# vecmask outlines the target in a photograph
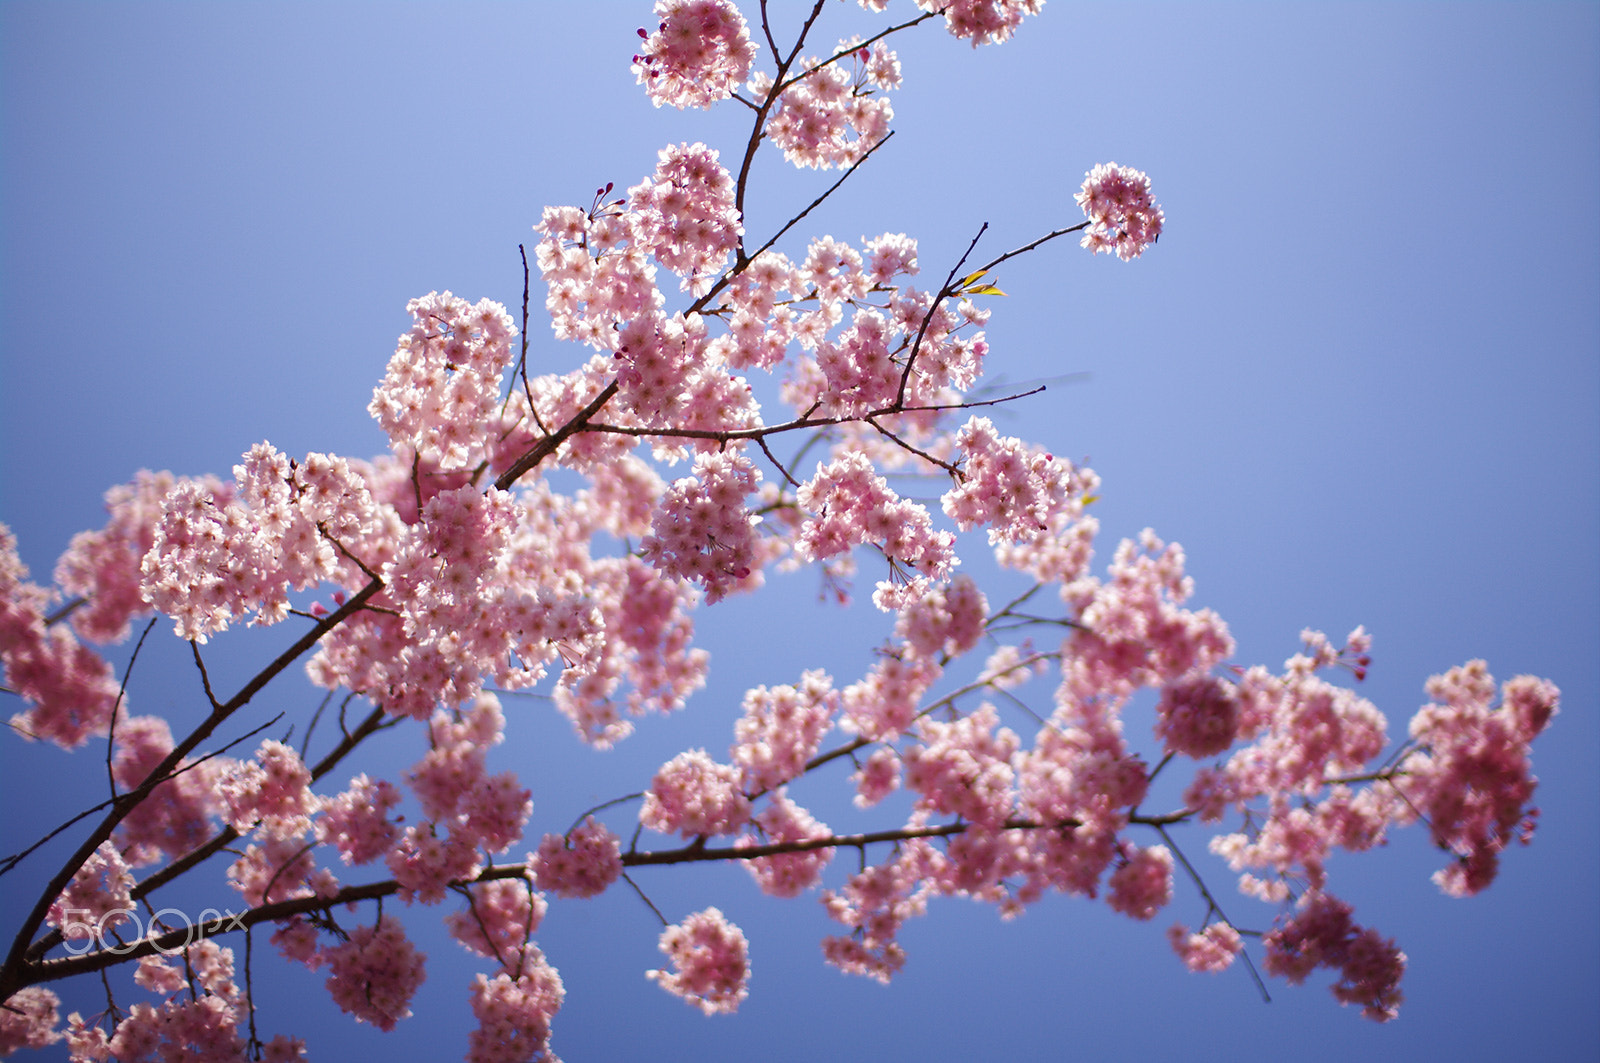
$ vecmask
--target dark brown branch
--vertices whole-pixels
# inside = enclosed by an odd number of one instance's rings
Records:
[[[524,474],[538,465],[557,450],[569,437],[581,431],[588,430],[590,419],[602,409],[618,392],[619,386],[614,379],[582,410],[553,434],[547,435],[536,444],[496,480],[494,486],[501,490],[507,490]]]

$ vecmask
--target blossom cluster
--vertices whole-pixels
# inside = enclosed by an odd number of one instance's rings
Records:
[[[633,71],[656,106],[668,104],[677,108],[704,107],[731,96],[745,79],[756,56],[756,47],[749,37],[748,26],[741,12],[728,0],[657,0],[654,10],[661,22],[655,32],[638,31],[644,42],[633,60]]]
[[[394,443],[445,469],[466,468],[481,460],[487,427],[499,396],[500,377],[511,361],[511,340],[518,332],[502,305],[486,300],[471,305],[447,291],[412,300],[406,308],[415,321],[411,330],[402,336],[382,382],[376,389],[368,410]]]
[[[1159,238],[1164,225],[1164,214],[1151,195],[1149,178],[1143,172],[1111,162],[1097,166],[1087,174],[1081,189],[1074,197],[1091,222],[1082,239],[1082,246],[1096,253],[1113,253],[1125,260],[1136,258]]]
[[[892,104],[878,93],[900,86],[900,65],[893,51],[880,41],[865,47],[841,41],[832,61],[803,60],[804,73],[779,84],[763,72],[750,77],[750,88],[757,99],[770,99],[776,91],[776,101],[763,131],[792,164],[822,169],[848,166],[856,162],[887,136],[893,116]]]
[[[651,253],[663,266],[683,277],[683,289],[702,295],[737,246],[744,230],[736,204],[733,179],[719,161],[719,153],[701,143],[663,148],[653,178],[629,189],[627,209],[633,246]]]
[[[799,506],[814,515],[806,520],[794,545],[796,555],[806,560],[824,560],[867,542],[877,546],[906,583],[880,582],[875,600],[880,608],[891,609],[908,600],[929,581],[944,579],[955,563],[953,534],[936,529],[924,505],[898,497],[863,454],[850,454],[817,468],[816,475],[797,492]]]
[[[739,928],[727,920],[719,909],[712,907],[691,915],[681,923],[669,926],[661,934],[659,949],[667,955],[676,969],[672,971],[654,970],[647,972],[648,978],[709,1014],[733,1012],[748,995],[749,965],[747,940]]]
[[[760,518],[748,512],[745,499],[755,491],[761,476],[749,459],[738,453],[705,454],[695,459],[694,476],[679,479],[663,494],[649,535],[641,542],[641,555],[664,574],[701,584],[712,603],[749,582],[762,558],[755,531]]]
[[[1264,937],[1266,971],[1298,985],[1318,966],[1338,970],[1342,978],[1333,987],[1334,994],[1343,1004],[1361,1004],[1366,1017],[1382,1022],[1396,1017],[1404,995],[1397,986],[1406,966],[1406,957],[1391,941],[1381,938],[1376,932],[1352,922],[1350,905],[1322,892],[1311,892],[1303,896],[1294,915]]]
[[[561,897],[580,898],[599,895],[621,876],[622,868],[619,839],[604,824],[589,816],[565,835],[545,834],[529,864],[538,886]]]
[[[9,528],[0,523],[0,658],[9,684],[28,705],[9,719],[13,731],[29,739],[46,739],[68,749],[83,745],[89,736],[105,729],[115,713],[122,711],[122,694],[106,662],[63,627],[47,627],[44,608],[50,603],[50,593],[27,581],[28,571],[18,557],[15,539]]]
[[[287,1063],[304,1058],[304,1042],[281,1034],[261,1043],[249,1025],[252,1005],[246,993],[236,983],[233,951],[209,941],[202,941],[182,950],[183,972],[154,956],[141,961],[138,984],[163,998],[157,1005],[141,1001],[132,1005],[109,1034],[98,1019],[87,1021],[76,1011],[68,1016],[66,1029],[49,1040],[65,1039],[74,1061],[135,1061],[176,1059],[237,1060],[246,1058],[248,1032],[264,1062]],[[23,990],[23,994],[51,994],[42,990]],[[49,1041],[37,1040],[29,1046],[40,1047]],[[0,1051],[10,1050],[0,1038]]]
[[[949,32],[958,38],[970,40],[975,48],[980,44],[1004,42],[1009,39],[1024,16],[1038,14],[1045,0],[953,0],[947,3],[942,0],[917,0],[918,6],[926,11],[943,13]],[[862,0],[864,5],[881,7],[882,0]]]

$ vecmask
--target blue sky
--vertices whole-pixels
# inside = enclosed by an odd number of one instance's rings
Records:
[[[539,940],[569,988],[552,1045],[569,1061],[656,1055],[672,1059],[966,1056],[1230,1059],[1292,1048],[1297,1058],[1595,1058],[1600,1047],[1600,860],[1596,846],[1600,591],[1600,12],[1596,4],[1072,4],[1055,0],[1007,46],[973,51],[930,25],[902,38],[895,140],[800,230],[852,240],[888,231],[915,235],[930,286],[986,220],[994,254],[1076,218],[1071,196],[1086,169],[1108,159],[1149,171],[1169,226],[1157,248],[1133,265],[1053,246],[1000,273],[989,371],[1015,381],[1084,373],[1004,412],[1003,428],[1089,462],[1105,477],[1100,557],[1145,525],[1186,546],[1200,603],[1228,618],[1243,662],[1279,665],[1305,627],[1373,632],[1375,665],[1363,689],[1401,731],[1430,675],[1477,656],[1500,678],[1535,672],[1564,689],[1564,711],[1536,749],[1543,823],[1485,896],[1451,901],[1427,881],[1440,860],[1417,831],[1333,868],[1336,890],[1411,956],[1401,1019],[1381,1028],[1336,1005],[1319,979],[1261,1002],[1245,974],[1188,976],[1166,948],[1163,927],[1204,913],[1190,892],[1148,927],[1082,901],[1056,897],[1003,925],[990,910],[948,900],[906,930],[909,965],[888,989],[827,969],[815,942],[833,929],[814,900],[769,900],[737,869],[665,869],[640,881],[671,918],[716,904],[752,939],[752,996],[736,1017],[706,1018],[648,983],[658,926],[630,892],[553,905]],[[733,156],[744,139],[742,107],[690,114],[652,108],[626,68],[647,4],[89,5],[5,2],[0,16],[0,508],[39,578],[75,531],[101,523],[100,494],[142,468],[224,473],[253,442],[369,457],[383,445],[364,408],[415,297],[437,288],[514,304],[521,294],[517,249],[545,204],[586,203],[597,185],[637,183],[664,144],[699,138]],[[535,795],[534,836],[597,801],[636,789],[677,749],[727,747],[742,690],[826,666],[845,682],[861,672],[884,625],[869,609],[820,613],[807,576],[701,613],[713,682],[681,716],[654,720],[610,755],[585,751],[543,702],[523,702],[494,765],[517,768]],[[333,1012],[315,975],[287,969],[258,978],[263,1032],[304,1032],[316,1057],[456,1058],[464,1049],[470,960],[430,930],[430,978],[401,1031],[386,1039]],[[103,793],[92,750],[75,758],[0,735],[6,853]],[[201,711],[178,644],[163,637],[135,672],[134,706],[184,719]],[[756,162],[748,230],[763,237],[832,179],[791,170],[771,151]],[[220,639],[214,668],[238,681],[286,634]],[[59,847],[0,883],[0,909],[11,917],[64,853]],[[271,692],[262,709],[306,713],[316,695],[296,679]],[[577,363],[535,319],[532,350],[542,371]],[[390,734],[374,753],[391,770],[415,759],[418,739]],[[1224,890],[1230,877],[1195,834],[1178,839]],[[833,27],[869,25],[853,5],[831,5]],[[68,988],[68,1007],[97,1010],[96,987]]]

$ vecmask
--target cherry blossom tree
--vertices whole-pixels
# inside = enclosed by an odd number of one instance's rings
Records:
[[[887,982],[910,961],[899,931],[938,897],[969,897],[1013,918],[1056,892],[1100,900],[1134,921],[1156,921],[1180,893],[1198,902],[1198,921],[1162,918],[1178,964],[1298,984],[1323,971],[1337,1000],[1382,1023],[1399,1014],[1406,953],[1341,897],[1328,862],[1413,826],[1442,851],[1434,882],[1452,898],[1480,893],[1535,824],[1530,747],[1558,709],[1557,688],[1531,675],[1497,682],[1477,659],[1430,679],[1403,736],[1355,688],[1371,663],[1369,635],[1304,632],[1300,651],[1276,668],[1239,660],[1224,620],[1195,606],[1183,550],[1152,532],[1109,546],[1109,565],[1095,568],[1097,474],[1000,430],[995,411],[1035,393],[984,386],[1002,271],[1051,241],[1077,240],[1091,269],[1156,253],[1165,218],[1144,172],[1086,159],[1076,217],[998,253],[976,232],[964,254],[923,274],[914,235],[802,239],[800,228],[890,139],[899,35],[938,25],[975,48],[1004,44],[1043,0],[918,0],[866,37],[829,39],[822,0],[793,24],[719,0],[659,0],[631,70],[657,107],[746,109],[743,144],[671,143],[631,188],[600,187],[586,204],[545,208],[525,249],[521,308],[436,291],[420,297],[368,407],[390,448],[370,461],[253,444],[227,478],[147,473],[107,493],[108,522],[73,539],[47,587],[31,582],[10,532],[0,527],[0,662],[17,701],[10,738],[81,750],[111,796],[0,864],[9,873],[61,834],[76,846],[8,935],[0,982],[0,1052],[64,1042],[75,1059],[302,1059],[292,1017],[261,1012],[251,990],[258,943],[299,968],[354,1020],[388,1031],[403,1022],[428,968],[413,927],[434,916],[483,966],[466,991],[476,1022],[464,1045],[470,1060],[555,1059],[564,984],[537,941],[541,922],[609,890],[630,890],[659,923],[663,967],[643,975],[706,1014],[734,1013],[751,993],[751,942],[709,896],[697,911],[660,911],[640,869],[711,862],[741,865],[772,898],[817,897],[837,927],[821,951],[841,971]],[[726,749],[685,749],[628,793],[559,824],[540,816],[521,777],[490,762],[533,691],[570,721],[574,741],[605,749],[693,704],[711,668],[695,617],[793,570],[809,574],[838,608],[880,613],[889,632],[863,675],[784,674],[746,692]],[[166,623],[188,646],[201,713],[157,715],[129,693],[140,647]],[[772,152],[828,175],[774,232],[746,231],[753,160]],[[213,684],[207,651],[236,625],[289,625],[295,640],[234,691]],[[408,728],[427,751],[397,778],[373,777],[361,759],[379,733]],[[325,694],[299,718],[263,717],[253,699],[294,668]],[[877,822],[870,830],[833,830],[800,801],[829,786]],[[219,893],[210,915],[157,908],[171,884],[210,873]],[[52,982],[91,975],[105,980],[106,1009],[62,1015]],[[577,356],[553,373],[529,364],[541,293],[551,332]],[[1225,858],[1244,900],[1202,875],[1193,853]],[[961,565],[986,552],[1014,583],[983,587]],[[120,676],[96,647],[133,640]]]

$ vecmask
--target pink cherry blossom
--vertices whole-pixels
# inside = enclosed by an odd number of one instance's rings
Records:
[[[741,930],[725,918],[719,909],[711,906],[662,931],[659,948],[672,961],[675,971],[652,970],[646,973],[649,979],[708,1014],[733,1013],[747,996],[750,972],[747,941]]]
[[[59,999],[54,993],[41,987],[34,986],[22,989],[4,1001],[4,1006],[0,1008],[0,1055],[8,1056],[24,1048],[42,1048],[61,1040],[62,1034],[56,1030],[59,1021],[57,1010]]]
[[[759,518],[749,514],[744,500],[754,491],[761,477],[749,460],[739,453],[703,454],[695,460],[695,476],[679,479],[663,495],[649,535],[640,543],[643,556],[662,573],[697,582],[706,589],[708,601],[715,603],[751,577],[759,558],[755,529]]]
[[[1206,675],[1185,677],[1166,686],[1157,707],[1157,732],[1165,741],[1167,751],[1180,753],[1198,759],[1216,755],[1231,747],[1236,736],[1238,724],[1238,704],[1232,683]]]
[[[591,815],[565,835],[546,834],[529,863],[538,886],[561,897],[581,898],[599,895],[621,876],[622,868],[619,838]]]
[[[532,890],[527,880],[503,879],[480,884],[467,888],[468,906],[445,917],[445,924],[451,935],[466,948],[482,956],[494,958],[506,971],[520,972],[536,951],[531,945],[531,937],[542,921],[548,906],[544,898]]]
[[[1009,39],[1024,16],[1036,14],[1042,9],[1044,0],[953,0],[947,4],[936,0],[917,0],[918,6],[927,11],[943,12],[948,31],[957,38],[970,40],[975,48],[980,44],[1004,42]]]
[[[384,780],[372,780],[362,773],[351,780],[350,788],[333,799],[322,801],[322,814],[316,822],[319,841],[336,846],[345,863],[357,865],[368,863],[386,853],[398,835],[398,828],[386,817],[402,798],[398,788]]]
[[[1332,990],[1343,1004],[1362,1004],[1364,1016],[1382,1022],[1396,1017],[1403,995],[1397,986],[1406,966],[1406,955],[1368,929],[1353,923],[1349,905],[1323,892],[1307,893],[1299,903],[1297,913],[1264,937],[1266,970],[1298,985],[1317,967],[1328,967],[1340,971],[1341,979]]]
[[[330,971],[326,986],[340,1008],[357,1019],[387,1031],[410,1014],[410,1001],[424,978],[423,957],[410,942],[397,919],[384,915],[374,925],[357,927],[349,932],[347,940],[325,950],[325,959]]]
[[[661,149],[654,178],[629,189],[628,207],[633,247],[648,251],[665,267],[683,277],[683,289],[699,295],[709,290],[711,280],[738,246],[744,230],[736,204],[732,177],[719,161],[719,153],[700,142]]]
[[[1013,806],[1015,774],[1010,762],[1019,745],[1019,738],[1007,728],[998,727],[998,712],[987,702],[968,715],[949,723],[928,719],[918,721],[914,733],[919,740],[904,751],[905,786],[920,793],[919,805],[944,814],[953,814],[991,829],[1003,823]]]
[[[654,34],[639,30],[644,42],[633,61],[633,71],[657,107],[668,104],[677,108],[706,107],[733,94],[746,77],[758,50],[749,37],[747,23],[737,8],[727,0],[657,0],[654,10],[661,22]]]
[[[771,790],[801,775],[807,762],[817,751],[830,725],[839,700],[828,676],[820,671],[807,671],[798,687],[785,685],[774,688],[758,687],[745,693],[744,714],[735,726],[736,741],[730,752],[733,763],[741,767],[741,786],[748,794]]]
[[[317,800],[309,789],[311,775],[294,751],[281,743],[269,740],[261,745],[255,760],[237,764],[217,780],[218,792],[226,808],[226,817],[236,830],[245,833],[259,820],[271,821],[271,830],[276,833],[297,833],[309,827],[309,815],[317,810]]]
[[[662,833],[678,833],[686,837],[704,834],[731,834],[744,825],[750,818],[750,801],[739,787],[740,773],[734,766],[715,763],[703,750],[692,750],[676,756],[656,773],[639,814],[641,825]]]
[[[518,332],[502,305],[486,300],[471,305],[447,292],[435,292],[407,304],[415,324],[400,340],[384,380],[375,391],[369,410],[396,446],[404,446],[426,460],[438,461],[441,468],[461,468],[479,460],[498,395],[499,376],[511,361],[510,341]]]
[[[1237,930],[1225,923],[1213,923],[1200,932],[1191,934],[1182,924],[1174,924],[1168,931],[1169,941],[1188,969],[1195,972],[1217,973],[1228,968],[1242,949],[1242,942]]]
[[[1151,198],[1149,177],[1143,172],[1113,163],[1099,164],[1087,174],[1081,190],[1074,197],[1091,222],[1082,240],[1082,246],[1096,252],[1114,253],[1125,261],[1136,258],[1159,238],[1164,224],[1164,214]]]
[[[1531,773],[1528,746],[1556,713],[1560,693],[1551,683],[1529,676],[1516,677],[1501,688],[1501,705],[1493,708],[1494,682],[1483,661],[1473,661],[1429,681],[1428,692],[1435,702],[1420,710],[1410,725],[1412,739],[1423,748],[1402,762],[1405,778],[1396,784],[1410,806],[1426,819],[1436,844],[1456,854],[1457,862],[1435,875],[1435,881],[1445,893],[1459,897],[1474,894],[1489,886],[1498,871],[1499,856],[1513,841],[1530,839],[1537,812],[1530,805],[1537,782]]]
[[[821,848],[747,859],[744,863],[764,892],[774,897],[795,897],[816,885],[833,855],[832,849]],[[832,836],[828,828],[788,798],[784,788],[769,796],[768,806],[752,820],[761,837],[748,834],[740,838],[740,846],[786,842],[794,842]]]
[[[1124,847],[1124,862],[1108,877],[1109,890],[1108,903],[1113,909],[1140,920],[1150,920],[1171,900],[1173,858],[1168,848],[1159,845],[1147,848]]]
[[[838,61],[823,65],[811,58],[800,61],[805,73],[782,90],[768,119],[764,132],[793,165],[820,168],[844,167],[854,163],[886,136],[894,112],[889,100],[877,93],[898,87],[901,69],[893,52],[881,41],[860,49],[852,42],[841,42],[836,53],[850,56],[849,62]],[[750,78],[751,89],[758,98],[768,97],[776,87],[769,75],[758,73]]]
[[[90,735],[104,730],[117,709],[121,692],[106,662],[62,627],[46,628],[44,612],[51,598],[48,592],[26,581],[28,571],[17,555],[15,538],[8,527],[0,523],[0,658],[9,684],[29,705],[10,719],[13,729],[25,738],[44,738],[68,749],[83,745]]]
[[[491,979],[479,973],[474,979],[471,1006],[479,1026],[469,1034],[469,1049],[466,1057],[469,1063],[527,1063],[533,1061],[555,1063],[555,1056],[548,1051],[551,1021],[564,999],[564,987],[556,970],[540,956],[525,965],[526,969],[515,975],[503,971]]]
[[[117,847],[108,842],[101,845],[79,870],[49,910],[48,924],[62,930],[65,940],[74,941],[99,937],[103,939],[115,935],[118,924],[126,921],[125,913],[135,911],[130,892],[135,880]]]

